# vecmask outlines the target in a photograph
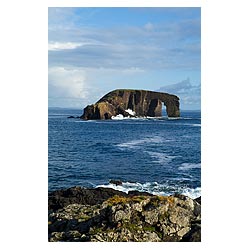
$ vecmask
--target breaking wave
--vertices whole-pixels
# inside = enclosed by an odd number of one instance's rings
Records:
[[[137,115],[136,114],[136,112],[130,109],[125,110],[126,112],[133,116]]]
[[[123,182],[122,185],[116,185],[111,183],[102,185],[97,185],[96,188],[100,187],[109,188],[110,188],[127,193],[130,191],[134,191],[134,190],[142,192],[147,192],[156,195],[166,196],[176,194],[174,193],[179,193],[187,196],[193,199],[194,199],[201,196],[201,189],[200,187],[194,188],[175,186],[166,184],[160,184],[157,182],[148,182],[141,184],[143,183],[135,182]]]

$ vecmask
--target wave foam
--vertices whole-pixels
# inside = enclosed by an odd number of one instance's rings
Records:
[[[182,163],[180,167],[177,169],[181,170],[185,170],[184,171],[197,168],[201,168],[201,163]]]
[[[192,126],[199,127],[201,127],[201,124],[192,124]]]
[[[144,151],[144,152],[149,154],[154,160],[152,162],[158,163],[162,165],[168,163],[172,161],[172,159],[176,158],[177,156],[166,155],[165,153],[156,152],[148,151]]]
[[[135,116],[136,112],[130,109],[128,109],[124,111],[126,111],[126,112],[133,116]]]
[[[194,188],[182,187],[178,187],[170,186],[166,184],[160,184],[156,182],[147,182],[143,184],[138,182],[123,182],[122,185],[117,185],[109,183],[110,184],[96,186],[97,189],[99,187],[110,188],[127,193],[130,191],[136,190],[142,192],[146,192],[150,193],[154,195],[167,196],[172,195],[175,193],[179,193],[187,196],[193,199],[194,199],[201,196],[201,189],[200,187]]]
[[[199,187],[195,188],[187,188],[184,190],[183,190],[182,194],[187,196],[193,199],[197,198],[201,196],[201,188]]]
[[[187,123],[186,124],[182,124],[182,125],[187,126],[200,127],[201,127],[201,126],[200,122],[199,124]]]
[[[180,120],[184,118],[181,117],[168,117],[168,120]]]
[[[164,142],[162,138],[158,136],[154,136],[154,137],[149,138],[137,139],[139,140],[134,140],[127,142],[119,144],[117,144],[118,147],[122,149],[126,148],[131,149],[138,148],[140,146],[145,144],[146,143],[151,143],[156,144]]]
[[[121,114],[117,114],[119,115],[113,116],[110,118],[113,120],[123,120],[124,118],[125,117]]]

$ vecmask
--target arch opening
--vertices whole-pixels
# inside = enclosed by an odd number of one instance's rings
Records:
[[[147,116],[154,117],[161,117],[162,115],[162,102],[158,99],[152,99],[149,104],[149,107],[147,112]]]
[[[167,107],[166,103],[165,103],[162,101],[161,100],[162,106],[162,117],[168,117]]]

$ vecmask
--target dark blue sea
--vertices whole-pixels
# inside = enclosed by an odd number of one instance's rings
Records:
[[[83,110],[61,109],[54,109],[50,108],[48,112],[48,171],[49,191],[75,186],[92,187],[111,187],[122,191],[137,190],[150,192],[154,194],[167,195],[175,193],[181,193],[189,196],[193,198],[200,196],[201,188],[201,116],[200,111],[181,111],[181,117],[177,119],[168,119],[166,116],[162,118],[143,118],[116,120],[107,120],[85,121],[78,119],[69,119],[68,116],[80,116]],[[120,187],[109,183],[110,180],[121,180],[123,183]]]

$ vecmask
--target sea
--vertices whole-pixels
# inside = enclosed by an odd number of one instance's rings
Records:
[[[201,196],[201,111],[181,111],[181,118],[168,118],[164,109],[162,117],[152,118],[153,117],[107,120],[82,120],[78,118],[67,118],[71,116],[82,116],[83,110],[75,109],[49,108],[48,113],[48,187],[50,191],[77,186],[89,188],[102,187],[107,187],[126,192],[133,190],[144,191],[158,195],[169,195],[178,193],[194,198]],[[116,180],[122,181],[122,185],[115,185],[109,181]]]

